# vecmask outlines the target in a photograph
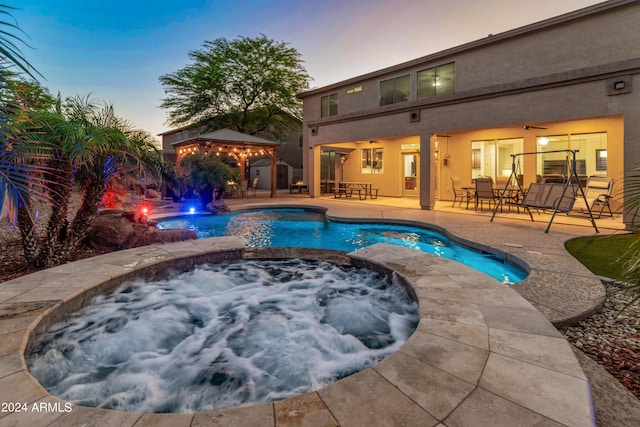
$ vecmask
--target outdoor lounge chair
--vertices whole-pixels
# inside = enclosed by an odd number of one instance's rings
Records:
[[[587,202],[592,213],[595,217],[595,212],[598,211],[597,218],[600,218],[605,208],[609,211],[609,216],[613,217],[612,211],[609,202],[612,196],[611,196],[613,185],[613,179],[604,177],[592,176],[587,179],[586,186],[584,190]],[[574,207],[584,213],[588,213],[587,208],[581,194],[578,192],[575,206]]]

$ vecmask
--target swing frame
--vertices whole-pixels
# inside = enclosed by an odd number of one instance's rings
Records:
[[[505,199],[505,195],[509,189],[509,185],[515,180],[519,191],[524,195],[524,190],[520,182],[517,178],[521,171],[520,166],[520,157],[530,155],[535,155],[553,153],[566,153],[566,165],[565,170],[570,172],[564,176],[564,181],[561,194],[559,198],[561,200],[565,198],[569,185],[574,186],[573,177],[577,186],[577,190],[572,186],[572,190],[575,198],[579,191],[587,207],[588,217],[596,232],[599,233],[597,226],[590,207],[587,201],[585,193],[577,174],[576,161],[576,155],[580,150],[570,150],[557,150],[545,151],[527,152],[512,154],[512,168],[511,173],[500,194],[499,202],[495,204],[493,214],[489,222],[493,222],[499,208],[501,209]],[[516,205],[526,209],[533,222],[533,215],[531,214],[530,207],[554,210],[545,232],[547,234],[558,211],[565,211],[560,208],[561,203],[554,203],[543,206],[532,206],[525,204],[520,204]],[[571,156],[571,166],[569,167],[569,156]]]

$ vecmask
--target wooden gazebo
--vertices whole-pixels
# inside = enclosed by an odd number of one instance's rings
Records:
[[[217,155],[225,153],[236,161],[239,167],[241,179],[244,179],[247,165],[250,157],[265,155],[271,160],[271,198],[276,197],[277,191],[277,187],[276,182],[277,178],[276,153],[280,143],[228,129],[221,129],[211,132],[198,135],[182,141],[178,141],[172,144],[176,153],[176,164],[179,168],[180,161],[186,156],[198,152],[205,154],[213,152]]]

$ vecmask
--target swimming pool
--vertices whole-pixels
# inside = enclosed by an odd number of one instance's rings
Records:
[[[484,273],[505,284],[512,284],[522,281],[527,275],[526,271],[507,263],[498,256],[477,251],[453,242],[437,232],[423,228],[387,223],[347,223],[327,220],[323,213],[304,209],[278,208],[242,211],[226,215],[192,215],[169,218],[159,221],[158,227],[163,229],[172,228],[190,229],[195,230],[200,238],[236,235],[244,237],[249,247],[302,247],[337,250],[351,252],[376,243],[387,243],[412,248],[459,262]]]

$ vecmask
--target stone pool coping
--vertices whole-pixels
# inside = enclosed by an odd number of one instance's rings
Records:
[[[414,289],[419,302],[421,318],[417,330],[398,351],[375,366],[313,392],[272,403],[193,414],[143,414],[74,406],[67,412],[65,402],[49,394],[28,372],[23,355],[32,339],[55,321],[86,304],[90,298],[140,274],[151,277],[164,268],[163,262],[180,269],[203,262],[255,256],[255,251],[245,250],[242,238],[222,237],[144,247],[116,252],[63,265],[6,282],[0,288],[0,335],[3,345],[0,351],[0,402],[27,403],[27,412],[0,413],[0,425],[41,426],[108,425],[119,426],[196,426],[385,425],[446,426],[535,424],[581,426],[593,424],[593,412],[588,381],[567,341],[537,309],[515,291],[478,272],[458,263],[409,249],[383,244],[374,245],[347,255],[353,264],[393,270],[404,278]]]

